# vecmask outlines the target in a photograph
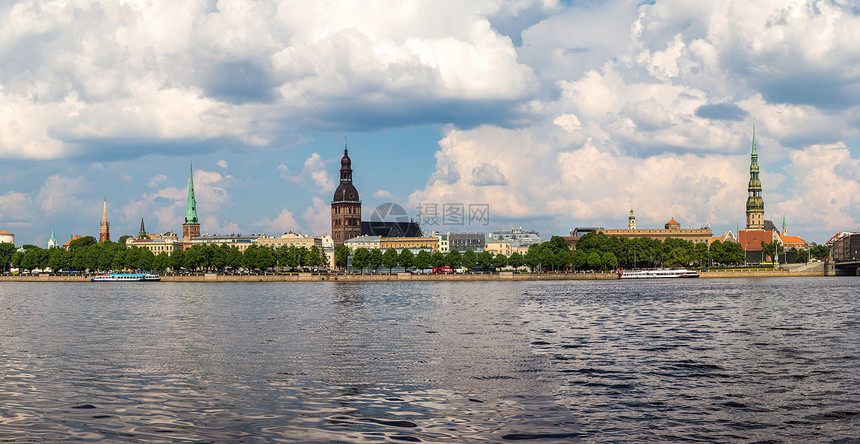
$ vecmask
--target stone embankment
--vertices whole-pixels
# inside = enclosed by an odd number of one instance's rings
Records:
[[[161,277],[162,282],[315,282],[328,281],[351,282],[418,281],[533,281],[556,280],[609,280],[618,279],[617,273],[570,273],[516,274],[509,271],[493,274],[443,274],[439,275],[402,273],[386,274],[329,274],[295,273],[291,274],[237,275],[205,273],[174,275],[165,275]],[[811,276],[824,276],[823,263],[809,264],[793,264],[777,270],[750,269],[712,270],[700,273],[702,278],[786,277]],[[39,275],[0,275],[0,282],[89,282],[92,276],[57,276],[43,274]]]

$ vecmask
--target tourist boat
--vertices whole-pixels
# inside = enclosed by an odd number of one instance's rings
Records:
[[[154,274],[146,273],[110,273],[108,274],[97,275],[91,278],[91,282],[120,281],[160,281],[160,277]]]
[[[645,279],[668,278],[698,278],[699,274],[695,271],[683,269],[678,269],[664,270],[622,271],[619,276],[620,279]]]

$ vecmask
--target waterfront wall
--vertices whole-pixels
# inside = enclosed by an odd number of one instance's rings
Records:
[[[619,279],[616,273],[574,273],[552,274],[514,274],[507,271],[495,274],[456,274],[442,275],[399,273],[392,274],[338,275],[322,275],[306,273],[279,275],[223,275],[211,273],[204,273],[185,275],[167,275],[160,277],[163,282],[318,282],[324,281],[357,282],[415,281],[538,281],[561,280],[610,280]],[[717,270],[699,273],[702,278],[734,278],[824,276],[823,270]],[[52,276],[47,274],[35,276],[0,276],[0,282],[89,282],[92,276]]]

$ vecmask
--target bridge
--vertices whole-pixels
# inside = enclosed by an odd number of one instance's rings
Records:
[[[853,259],[845,261],[839,262],[835,262],[835,274],[838,276],[860,276],[860,260],[856,259]]]

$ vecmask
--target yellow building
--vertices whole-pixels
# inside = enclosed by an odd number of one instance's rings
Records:
[[[404,249],[408,249],[414,253],[424,250],[432,253],[438,251],[439,239],[435,237],[407,237],[381,238],[379,246],[380,250],[385,251],[392,247],[399,252]]]
[[[163,252],[170,256],[175,250],[180,250],[183,248],[183,244],[177,240],[175,236],[172,238],[148,239],[132,239],[130,238],[126,240],[126,245],[128,248],[137,247],[146,248],[150,250],[153,254],[157,255]]]
[[[491,241],[487,240],[485,248],[485,251],[489,252],[495,256],[499,254],[502,254],[509,257],[514,253],[527,254],[529,246],[519,244],[515,245],[509,241]]]
[[[292,233],[285,233],[279,237],[261,236],[257,239],[257,245],[262,246],[267,246],[276,249],[284,246],[289,247],[294,246],[298,248],[304,247],[309,249],[315,245],[321,253],[323,250],[323,239],[319,237],[313,237]]]
[[[708,227],[697,229],[682,229],[677,221],[672,219],[664,225],[664,229],[598,229],[597,233],[603,233],[607,236],[613,236],[629,238],[639,238],[644,237],[656,239],[663,241],[667,238],[680,239],[691,241],[694,243],[710,243],[712,236],[712,230]]]

